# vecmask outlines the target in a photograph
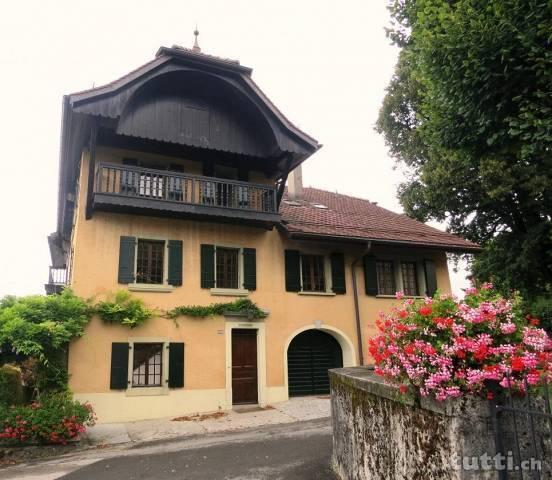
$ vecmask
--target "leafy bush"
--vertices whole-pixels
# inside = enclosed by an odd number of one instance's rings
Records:
[[[239,299],[233,302],[223,303],[214,303],[207,306],[183,306],[177,307],[167,312],[167,316],[174,319],[182,315],[194,317],[206,317],[210,316],[223,315],[228,312],[235,313],[242,313],[251,318],[264,318],[268,315],[253,302],[247,299]]]
[[[66,444],[68,440],[75,439],[78,435],[86,430],[86,426],[92,426],[95,422],[95,415],[91,406],[86,403],[82,404],[71,399],[68,394],[61,393],[44,396],[39,403],[35,402],[29,405],[17,406],[0,406],[0,438],[9,442],[28,443],[37,442],[41,443]]]
[[[531,313],[534,317],[538,318],[541,322],[541,326],[550,333],[552,332],[552,296],[542,296],[537,298],[529,304],[527,308]]]
[[[24,398],[21,373],[19,369],[10,365],[3,365],[0,369],[0,405],[15,405],[23,402]]]
[[[376,364],[376,372],[390,380],[401,385],[401,391],[408,391],[411,386],[423,396],[433,395],[439,400],[470,394],[486,393],[490,381],[496,383],[502,387],[522,391],[526,389],[524,378],[530,386],[546,384],[552,382],[552,341],[543,329],[537,328],[539,320],[524,316],[520,297],[506,299],[494,292],[491,284],[484,284],[480,290],[468,289],[464,300],[459,300],[449,295],[441,295],[416,301],[408,299],[388,315],[383,315],[377,323],[380,333],[369,341],[369,348]]]
[[[85,327],[89,320],[92,312],[88,302],[74,295],[70,290],[66,289],[59,295],[46,296],[6,297],[0,301],[0,351],[4,357],[15,355],[22,359],[27,358],[34,358],[38,361],[36,384],[36,389],[55,390],[63,390],[67,384],[66,351],[68,343],[73,339],[83,335]]]
[[[135,328],[141,325],[147,320],[154,316],[155,311],[147,308],[142,300],[134,297],[126,291],[120,290],[110,299],[100,302],[95,305],[95,311],[100,317],[104,321],[108,323],[114,323],[130,327]]]

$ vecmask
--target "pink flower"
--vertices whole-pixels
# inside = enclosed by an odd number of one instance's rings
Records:
[[[432,395],[440,401],[464,395],[486,395],[485,382],[489,380],[498,381],[502,387],[524,392],[527,383],[533,385],[552,383],[552,341],[545,331],[527,323],[510,301],[493,294],[492,300],[482,293],[492,287],[487,286],[478,293],[476,289],[466,303],[449,296],[422,300],[408,299],[398,308],[393,308],[389,315],[382,314],[376,324],[380,334],[369,340],[369,350],[376,363],[376,373],[399,385],[416,388],[422,396]],[[521,341],[516,334],[521,324],[525,325]]]
[[[546,332],[542,329],[540,329],[525,327],[523,335],[523,343],[534,348],[535,350],[540,351],[544,351],[550,341]]]
[[[397,300],[402,300],[404,296],[404,293],[399,291],[397,291],[395,295]]]
[[[508,322],[509,323],[504,323],[500,325],[500,329],[503,334],[510,334],[515,332],[517,327],[516,326],[514,323]]]

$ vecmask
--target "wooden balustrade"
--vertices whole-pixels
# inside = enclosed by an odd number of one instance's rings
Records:
[[[124,165],[102,163],[98,165],[96,174],[95,193],[138,198],[195,205],[209,206],[268,213],[277,213],[276,200],[276,188],[269,185],[257,184],[210,177],[198,176],[163,170],[157,170]]]

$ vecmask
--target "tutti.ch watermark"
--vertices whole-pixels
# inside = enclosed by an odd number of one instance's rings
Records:
[[[506,455],[498,454],[492,456],[486,453],[479,456],[462,456],[455,454],[452,455],[451,462],[455,470],[470,471],[508,471],[512,472],[525,471],[529,472],[534,471],[541,471],[542,467],[542,461],[534,458],[525,459],[520,462],[516,460],[511,450]]]

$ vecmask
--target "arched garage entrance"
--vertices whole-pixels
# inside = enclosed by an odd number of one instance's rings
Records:
[[[343,354],[340,344],[332,335],[320,330],[307,330],[295,336],[288,347],[287,356],[288,376],[289,396],[300,396],[320,394],[328,394],[330,390],[329,384],[328,369],[343,367]]]

